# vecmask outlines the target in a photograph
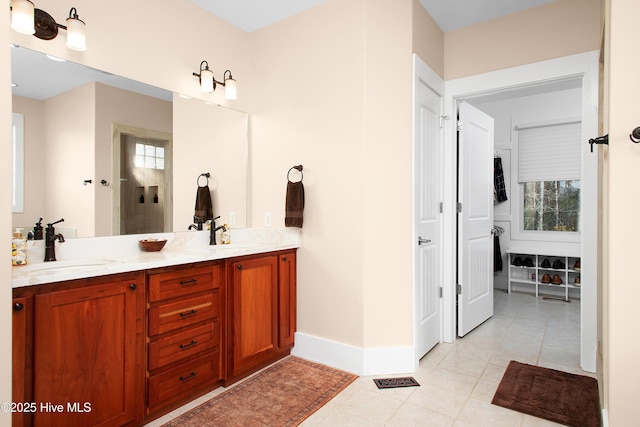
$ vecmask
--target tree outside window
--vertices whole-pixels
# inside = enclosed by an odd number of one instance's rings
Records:
[[[524,191],[524,206],[523,225],[525,231],[551,231],[574,232],[579,231],[580,198],[580,180],[567,180],[565,181],[549,181],[527,182],[523,183]]]

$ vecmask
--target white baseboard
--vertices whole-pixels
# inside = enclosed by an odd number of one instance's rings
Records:
[[[412,346],[400,347],[389,347],[365,349],[298,332],[295,335],[295,345],[291,352],[291,354],[305,359],[330,366],[362,376],[403,374],[415,372],[418,366],[418,362],[415,358],[415,353]]]

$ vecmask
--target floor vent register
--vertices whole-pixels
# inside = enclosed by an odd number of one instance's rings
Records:
[[[391,378],[375,379],[373,380],[376,385],[379,389],[406,387],[421,386],[413,377],[400,377],[398,378]]]

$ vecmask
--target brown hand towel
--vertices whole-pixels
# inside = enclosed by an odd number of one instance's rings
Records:
[[[203,186],[198,187],[195,205],[194,221],[197,221],[199,217],[203,222],[213,218],[213,212],[211,196],[209,187],[207,185]]]
[[[286,195],[285,218],[285,227],[295,227],[302,228],[303,224],[304,196],[304,187],[301,181],[299,182],[294,182],[288,181]]]

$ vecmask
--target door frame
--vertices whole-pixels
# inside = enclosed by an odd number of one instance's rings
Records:
[[[418,150],[415,131],[416,113],[416,89],[418,80],[422,80],[433,92],[440,96],[442,101],[444,101],[445,91],[445,81],[425,63],[415,52],[413,55],[413,77],[412,100],[412,235],[412,297],[413,337],[415,361],[414,371],[418,368],[420,355],[418,355],[418,350],[417,345],[418,341],[417,336],[419,319],[416,307],[418,299],[418,276],[415,274],[418,261],[419,253],[416,243],[418,236],[416,212],[417,201],[416,194],[417,179],[420,177],[420,173],[416,169],[416,157]],[[443,298],[440,299],[438,303],[440,305],[439,310],[441,314],[440,327],[440,342],[443,342]],[[444,253],[441,248],[440,260],[443,259]],[[443,242],[443,233],[441,230],[440,241]],[[442,180],[444,184],[444,169],[443,167]],[[444,105],[441,105],[441,114],[444,110]],[[444,148],[444,138],[442,138],[442,148]]]
[[[444,153],[444,207],[443,272],[444,276],[443,303],[443,342],[454,342],[456,338],[456,222],[457,157],[456,142],[456,127],[457,101],[477,95],[486,95],[520,87],[553,82],[555,80],[576,77],[582,77],[582,134],[588,138],[598,136],[598,110],[599,54],[597,50],[583,53],[452,80],[445,81],[444,114],[451,119],[445,122]],[[597,340],[597,309],[599,302],[597,298],[597,238],[596,227],[586,227],[582,232],[581,246],[582,252],[582,268],[583,283],[590,282],[593,286],[583,286],[581,290],[581,364],[584,371],[595,372]],[[583,197],[581,209],[583,224],[597,223],[597,153],[591,154],[585,139],[582,149],[582,172],[583,188],[594,188],[594,196]]]

